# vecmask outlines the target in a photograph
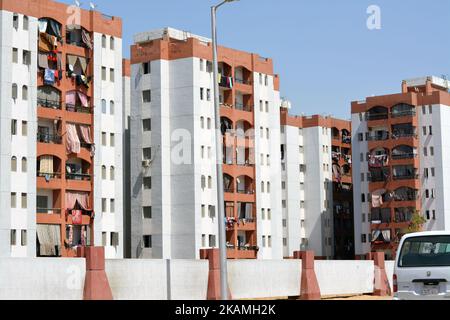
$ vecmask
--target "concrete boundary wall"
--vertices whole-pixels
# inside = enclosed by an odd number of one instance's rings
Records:
[[[391,290],[392,292],[393,290],[393,277],[395,261],[385,261],[385,268],[386,272],[389,282]]]
[[[352,295],[372,293],[374,289],[374,262],[369,260],[367,261],[360,260],[350,261],[316,260],[315,263],[315,271],[322,296],[337,295]]]
[[[106,260],[106,265],[105,269],[113,294],[114,300],[206,300],[208,276],[208,261],[196,260],[148,260],[140,259],[138,260]]]
[[[35,258],[0,258],[0,300],[82,300],[85,276],[85,259]]]
[[[106,260],[105,270],[115,300],[126,300],[130,299],[143,300],[205,300],[207,296],[208,280],[208,260],[130,260]],[[49,258],[0,258],[0,300],[16,299],[31,300],[82,300],[86,267],[84,258],[71,259]],[[229,260],[228,265],[229,287],[233,299],[243,299],[274,298],[300,295],[301,271],[301,260],[290,259],[286,260]],[[374,264],[372,260],[337,261],[327,260],[316,260],[314,268],[322,296],[339,295],[352,295],[372,293],[374,289]],[[393,261],[385,261],[385,267],[387,276],[392,290]]]
[[[258,298],[270,298],[290,296],[300,296],[301,260],[230,260],[228,263],[228,280],[231,293],[233,299]]]

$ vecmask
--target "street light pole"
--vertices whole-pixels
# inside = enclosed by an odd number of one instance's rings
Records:
[[[215,125],[216,143],[216,155],[217,187],[218,215],[218,220],[220,263],[220,284],[221,300],[228,300],[227,262],[226,243],[225,215],[223,181],[223,172],[222,168],[223,158],[222,142],[223,140],[221,132],[220,107],[218,73],[217,33],[216,22],[216,13],[218,8],[228,2],[232,2],[237,0],[225,0],[219,4],[211,7],[212,44],[213,52],[213,72],[214,94]]]

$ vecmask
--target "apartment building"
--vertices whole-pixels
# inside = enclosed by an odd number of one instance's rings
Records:
[[[350,122],[325,116],[293,116],[288,114],[288,108],[281,107],[281,151],[282,199],[283,253],[284,257],[293,257],[293,252],[299,250],[314,250],[316,257],[341,259],[354,257],[352,197]]]
[[[131,256],[146,258],[199,258],[199,249],[218,246],[215,123],[213,93],[212,48],[210,39],[169,28],[136,34],[131,51],[131,178]],[[283,258],[282,241],[280,154],[280,105],[278,77],[273,73],[273,61],[258,55],[219,46],[218,52],[219,58],[221,117],[221,129],[224,143],[223,158],[218,161],[223,164],[228,258],[253,258],[271,259]]]
[[[1,179],[0,213],[0,257],[76,257],[77,248],[92,245],[104,245],[107,258],[119,258],[123,256],[122,173],[122,40],[122,23],[119,18],[106,16],[96,11],[88,11],[49,0],[25,1],[3,0],[0,5],[0,19],[2,58],[0,65],[1,89],[0,101],[1,105],[0,175]]]
[[[401,235],[406,232],[412,217],[417,213],[426,219],[423,230],[450,230],[450,203],[444,199],[449,199],[450,193],[448,177],[450,160],[449,148],[450,144],[449,136],[450,98],[448,80],[431,76],[403,81],[401,93],[381,96],[369,97],[365,100],[352,102],[352,132],[355,221],[355,245],[356,255],[362,256],[371,251],[384,251],[387,258],[394,258]]]

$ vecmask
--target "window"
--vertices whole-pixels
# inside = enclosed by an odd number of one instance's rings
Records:
[[[430,124],[429,129],[429,135],[430,135],[434,134],[432,132],[432,127]]]
[[[430,156],[434,156],[434,147],[430,147]]]
[[[216,239],[215,235],[209,235],[209,247],[215,247],[216,245]]]
[[[271,209],[267,209],[267,219],[270,220],[271,220]]]
[[[262,239],[263,247],[266,247],[266,236],[262,236]]]
[[[144,219],[151,219],[152,217],[152,207],[150,206],[147,206],[143,207],[143,215]]]
[[[110,146],[113,147],[115,146],[115,137],[114,133],[110,133]]]
[[[18,63],[18,50],[17,48],[13,48],[12,51],[12,62],[14,63]]]
[[[429,191],[427,188],[425,192],[425,196],[428,200],[429,196]]]
[[[435,177],[435,168],[430,168],[432,178],[433,177]]]
[[[263,181],[261,183],[261,192],[264,193],[264,189],[265,185]]]
[[[106,140],[106,133],[104,132],[102,132],[102,145],[105,146],[107,145]]]
[[[260,107],[260,112],[263,112],[264,111],[263,102],[262,100],[259,101]]]
[[[31,63],[31,52],[27,50],[23,50],[23,58],[22,63],[25,65],[30,65]]]
[[[285,181],[282,181],[282,189],[285,190],[286,189],[286,185]]]
[[[24,85],[22,88],[22,100],[27,101],[28,99],[28,87]]]
[[[265,220],[265,210],[263,207],[261,210],[261,219],[264,220]]]
[[[115,212],[115,201],[114,199],[110,199],[110,212],[113,213]]]
[[[204,218],[206,217],[206,207],[205,205],[201,205],[201,217]]]
[[[265,86],[268,86],[268,77],[269,76],[265,75],[265,83],[264,81]]]
[[[267,100],[265,103],[265,112],[267,112],[268,114],[269,110],[269,103]]]
[[[426,114],[426,106],[422,106],[422,113],[425,114]]]
[[[11,194],[11,208],[16,208],[17,204],[16,203],[16,194],[17,193],[13,192]]]
[[[205,147],[203,146],[201,146],[201,156],[202,160],[204,157],[204,153]]]
[[[150,118],[148,119],[143,119],[142,121],[143,125],[143,129],[144,133],[146,131],[151,131],[151,120]]]
[[[114,109],[115,105],[114,101],[111,100],[110,103],[110,114],[113,115],[114,115],[114,111],[115,111]]]
[[[17,13],[14,13],[13,16],[13,28],[17,30],[18,30],[19,24],[19,17]]]
[[[115,41],[114,37],[111,37],[110,40],[110,50],[114,50],[115,48]]]
[[[12,99],[15,99],[13,100],[17,99],[18,95],[18,89],[17,84],[13,83],[15,84],[12,84]]]
[[[361,237],[361,241],[362,243],[366,243],[367,238],[366,234],[362,234]]]
[[[104,99],[103,98],[101,102],[102,106],[102,113],[105,114],[107,113],[107,109],[106,111],[107,108],[106,104],[106,100]]]
[[[270,193],[270,182],[267,182],[267,193]]]
[[[283,246],[287,246],[287,238],[283,238]]]
[[[103,246],[107,246],[107,232],[102,232],[102,244]]]
[[[206,235],[204,234],[202,234],[201,239],[202,244],[201,245],[202,247],[206,247]]]
[[[149,148],[143,148],[143,160],[151,160],[151,155],[152,151],[151,147],[147,147]]]
[[[10,242],[11,246],[15,246],[16,244],[16,230],[11,230],[10,237]]]
[[[102,212],[107,212],[107,200],[106,198],[102,198]]]
[[[260,72],[259,75],[259,82],[261,86],[263,83],[263,76]]]
[[[363,133],[358,133],[358,141],[363,141],[364,139]]]
[[[201,177],[201,188],[204,189],[206,188],[206,178],[203,174]]]
[[[111,166],[110,169],[110,180],[115,180],[115,170],[114,166]]]
[[[22,157],[21,165],[22,169],[22,172],[27,172],[27,159],[26,157]]]
[[[428,210],[426,210],[426,219],[429,220],[430,220],[430,211]]]
[[[22,121],[22,136],[27,136],[27,121]]]
[[[106,166],[103,165],[102,168],[102,179],[105,180],[106,180]]]
[[[211,189],[212,187],[212,178],[210,175],[208,178],[208,188]]]
[[[436,214],[435,210],[432,210],[432,219],[435,220],[436,220]]]
[[[427,134],[427,130],[426,126],[423,126],[423,135],[426,135]]]
[[[104,35],[102,35],[102,48],[106,48],[106,36]]]
[[[17,170],[17,159],[14,155],[11,159],[11,170],[12,172],[16,172]]]
[[[214,206],[208,206],[208,213],[210,218],[212,219],[216,217],[216,207]]]
[[[119,244],[119,233],[115,232],[111,232],[110,236],[111,238],[111,246],[117,247]]]
[[[27,246],[27,230],[21,230],[21,246]]]
[[[270,134],[269,128],[266,128],[266,138],[269,139],[270,137],[269,132]]]
[[[151,72],[151,66],[150,62],[145,62],[147,63],[143,63],[143,74],[150,74]]]
[[[270,155],[267,155],[267,161],[266,162],[267,166],[270,166]]]
[[[271,236],[268,236],[268,247],[272,247],[272,240]]]
[[[12,135],[16,135],[17,133],[17,120],[13,119],[11,121],[11,133]]]
[[[144,177],[143,179],[144,189],[148,189],[147,190],[151,189],[151,177]]]
[[[213,71],[213,65],[211,61],[206,61],[206,66],[207,72],[212,73]]]
[[[428,178],[428,168],[424,168],[424,177],[427,178]]]
[[[150,103],[151,101],[151,90],[144,90],[142,93],[143,98],[143,102],[146,103]]]
[[[366,219],[365,218],[366,216],[363,212],[362,217],[362,223],[365,223]]]
[[[23,30],[27,31],[29,28],[29,19],[28,17],[24,15],[23,18]]]
[[[365,200],[365,194],[361,194],[361,202],[363,202],[364,204]]]
[[[21,196],[21,207],[22,209],[26,209],[27,207],[27,195],[26,193],[22,193]]]
[[[150,235],[145,235],[144,234],[143,239],[144,248],[152,248],[152,236]]]
[[[110,81],[113,82],[115,81],[115,71],[112,67],[110,70]]]
[[[282,200],[282,208],[286,208],[286,200]]]
[[[204,88],[200,88],[200,99],[203,100],[204,100]]]
[[[207,118],[207,129],[211,129],[211,118]]]
[[[207,89],[206,91],[207,95],[207,101],[211,101],[211,89]]]
[[[432,105],[429,105],[429,113],[432,114]]]
[[[428,150],[426,146],[425,148],[424,146],[423,151],[424,156],[427,156],[428,154]]]
[[[204,60],[202,59],[199,60],[200,71],[204,71]]]
[[[105,81],[106,81],[106,67],[102,67],[102,80]]]

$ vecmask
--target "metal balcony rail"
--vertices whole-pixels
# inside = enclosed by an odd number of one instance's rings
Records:
[[[66,179],[69,180],[89,181],[91,181],[91,177],[93,177],[89,174],[77,173],[66,173]]]
[[[61,109],[61,101],[38,98],[37,101],[38,106],[46,108],[55,109]]]
[[[393,175],[393,179],[396,180],[403,180],[414,179],[418,179],[419,177],[419,175],[417,174],[401,174],[397,175]]]
[[[75,104],[67,104],[66,102],[66,111],[72,112],[83,113],[91,114],[92,112],[92,108],[90,107],[86,107],[81,105]]]
[[[417,154],[415,153],[405,153],[401,154],[392,154],[392,156],[391,156],[393,160],[405,159],[409,159],[417,157]]]
[[[62,137],[59,135],[55,135],[42,133],[38,133],[37,136],[37,142],[42,143],[48,143],[61,144],[62,142]]]
[[[373,120],[377,120],[388,119],[388,113],[367,113],[365,118],[366,118],[367,121]]]
[[[37,213],[40,214],[59,214],[61,213],[61,209],[59,208],[36,208]]]
[[[43,177],[47,179],[60,179],[61,177],[61,173],[57,173],[55,172],[51,173],[47,172],[42,172],[38,171],[37,174],[38,177]]]
[[[391,113],[391,117],[394,118],[406,116],[414,116],[416,115],[416,111],[414,110],[405,110],[407,111],[393,112]]]

